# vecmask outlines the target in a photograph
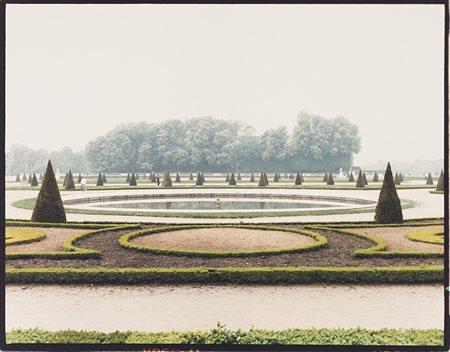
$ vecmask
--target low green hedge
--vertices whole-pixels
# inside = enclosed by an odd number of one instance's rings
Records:
[[[211,344],[294,345],[347,345],[352,346],[356,345],[403,346],[444,346],[444,331],[439,329],[388,329],[372,330],[361,328],[349,328],[293,329],[281,330],[251,329],[247,331],[240,330],[230,330],[218,323],[217,327],[212,330],[180,332],[175,331],[161,332],[118,331],[107,333],[95,331],[82,331],[70,330],[50,331],[37,328],[31,329],[14,329],[6,333],[6,344],[12,344],[129,344],[182,344],[186,345]]]
[[[327,246],[327,239],[319,234],[313,232],[291,228],[247,225],[184,225],[182,226],[170,226],[166,227],[149,229],[125,234],[119,240],[120,245],[125,248],[137,250],[157,254],[164,254],[184,256],[197,256],[208,257],[233,256],[274,255],[293,252],[304,252],[316,250]],[[164,232],[192,229],[213,228],[217,227],[226,228],[240,228],[267,231],[275,231],[292,232],[301,235],[305,235],[315,239],[316,243],[297,247],[274,250],[244,251],[236,252],[221,252],[167,249],[155,248],[134,244],[128,241],[134,238]]]
[[[5,246],[12,245],[19,245],[24,244],[41,241],[41,240],[45,239],[46,235],[43,231],[39,230],[19,229],[10,229],[10,232],[5,233]]]
[[[206,268],[202,267],[194,268],[38,268],[6,269],[5,278],[7,283],[24,283],[29,284],[33,283],[48,284],[77,284],[81,283],[98,284],[135,284],[158,283],[225,283],[248,284],[297,284],[320,283],[358,283],[362,284],[377,283],[443,283],[444,277],[444,266],[405,267],[297,267],[275,268],[268,267],[254,268]]]
[[[444,245],[444,232],[442,231],[430,230],[421,230],[423,231],[419,231],[409,232],[404,235],[408,239],[412,241],[419,242]]]
[[[100,229],[112,226],[111,224],[89,223],[77,223],[73,222],[59,223],[54,223],[34,222],[23,220],[6,220],[5,223],[6,226],[13,226],[36,227],[44,227],[67,228],[71,228],[94,229]]]

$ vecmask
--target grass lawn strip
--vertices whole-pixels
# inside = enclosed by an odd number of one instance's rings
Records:
[[[443,245],[444,243],[444,232],[442,231],[428,230],[423,230],[419,231],[409,232],[405,234],[405,237],[410,240],[413,241],[428,243],[435,244],[439,244]]]
[[[41,240],[45,239],[46,235],[44,231],[40,230],[32,229],[8,228],[7,227],[5,234],[5,246],[23,244],[41,241]]]

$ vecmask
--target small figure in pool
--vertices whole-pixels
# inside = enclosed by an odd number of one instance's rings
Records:
[[[156,177],[157,186],[161,185],[160,184],[160,179],[158,174]]]

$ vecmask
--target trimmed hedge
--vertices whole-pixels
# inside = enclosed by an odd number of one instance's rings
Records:
[[[35,230],[21,229],[23,230],[16,229],[10,230],[17,234],[11,234],[5,233],[5,246],[12,245],[16,245],[29,243],[36,242],[43,240],[46,236],[44,232],[40,230]]]
[[[14,283],[67,284],[135,284],[158,283],[223,283],[246,284],[294,284],[327,283],[383,284],[394,283],[398,284],[415,283],[444,283],[444,266],[423,266],[417,267],[405,266],[401,267],[299,267],[273,268],[269,267],[249,268],[208,268],[204,267],[184,268],[38,268],[6,269],[5,277],[6,283]]]
[[[30,329],[14,329],[6,333],[6,344],[13,344],[75,344],[203,344],[250,344],[273,345],[287,345],[291,344],[304,345],[364,345],[393,346],[397,345],[436,346],[444,346],[444,331],[439,329],[388,329],[372,330],[361,328],[337,328],[270,330],[253,328],[247,331],[240,330],[230,330],[218,323],[216,328],[204,331],[195,331],[179,332],[175,331],[161,332],[118,331],[107,333],[95,331],[84,331],[69,330],[49,331],[38,328]]]
[[[423,231],[419,231],[409,232],[404,235],[408,239],[412,241],[419,242],[444,245],[444,232],[442,231],[430,230],[421,230]]]
[[[327,239],[323,236],[314,232],[291,228],[244,225],[185,225],[181,226],[171,226],[144,230],[125,234],[119,240],[119,244],[124,248],[157,254],[164,254],[184,256],[216,257],[227,256],[243,256],[266,255],[275,255],[293,252],[304,252],[316,250],[327,246]],[[298,247],[286,248],[275,250],[241,251],[242,252],[222,252],[202,251],[186,250],[170,249],[154,248],[131,243],[128,241],[134,238],[157,233],[190,229],[217,228],[215,227],[240,228],[267,231],[279,231],[290,232],[311,237],[315,239],[315,243]]]

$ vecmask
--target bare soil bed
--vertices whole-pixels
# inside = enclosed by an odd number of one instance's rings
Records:
[[[291,232],[261,230],[238,228],[218,228],[204,228],[174,231],[151,234],[136,238],[131,240],[131,243],[154,248],[213,252],[218,251],[231,252],[252,251],[273,250],[298,247],[310,244],[317,242],[311,237]]]
[[[38,230],[45,232],[46,236],[43,240],[39,241],[22,244],[12,244],[6,246],[6,253],[29,253],[56,252],[63,251],[63,242],[67,239],[81,233],[92,231],[88,229],[78,229],[56,228],[48,228],[42,227]],[[8,229],[28,230],[32,230],[37,228],[31,227],[8,227]]]
[[[118,243],[119,238],[130,230],[117,230],[97,234],[83,238],[75,243],[77,247],[101,251],[101,259],[67,259],[63,260],[55,259],[21,259],[7,260],[5,265],[9,268],[46,267],[61,267],[86,268],[93,267],[114,268],[118,267],[125,268],[177,268],[200,267],[292,267],[303,266],[320,267],[324,266],[333,267],[341,267],[350,266],[354,267],[395,266],[412,266],[443,265],[444,258],[356,258],[351,255],[355,250],[371,248],[374,244],[370,241],[350,235],[338,234],[332,231],[322,230],[315,231],[328,238],[328,247],[315,251],[299,253],[289,253],[274,255],[257,255],[249,257],[198,257],[149,253],[123,248]],[[302,225],[276,225],[292,228],[303,229]],[[152,228],[159,227],[159,225],[146,225],[142,228]]]
[[[353,228],[345,229],[343,230],[362,233],[369,236],[378,238],[384,241],[386,245],[386,251],[397,251],[420,252],[444,252],[444,245],[412,241],[405,237],[405,233],[423,230],[436,230],[436,232],[442,232],[444,229],[443,225],[437,225],[435,226],[411,227],[389,227],[367,228]]]

